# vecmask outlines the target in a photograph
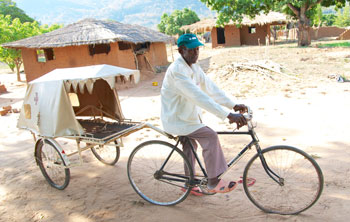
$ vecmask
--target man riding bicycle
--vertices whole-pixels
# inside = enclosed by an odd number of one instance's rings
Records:
[[[236,104],[226,96],[224,92],[216,86],[216,84],[209,79],[197,63],[199,52],[199,46],[204,46],[194,34],[185,34],[180,36],[177,42],[178,50],[181,56],[172,63],[167,70],[161,90],[161,118],[164,130],[168,133],[181,136],[187,136],[195,149],[197,149],[197,145],[196,140],[200,144],[203,150],[203,156],[208,176],[208,192],[215,193],[226,193],[232,191],[238,184],[233,181],[225,181],[218,177],[227,170],[227,165],[220,144],[217,133],[213,130],[202,123],[201,109],[204,109],[223,120],[227,118],[230,123],[236,123],[238,129],[248,123],[242,114],[247,111],[247,107],[242,104]],[[183,151],[189,160],[194,172],[195,158],[191,150],[190,145],[185,143],[183,147]],[[231,113],[232,109],[241,113]]]

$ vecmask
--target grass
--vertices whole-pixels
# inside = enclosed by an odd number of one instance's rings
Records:
[[[328,43],[322,44],[318,44],[317,47],[320,48],[327,48],[342,47],[350,47],[350,41],[346,41],[346,42]]]

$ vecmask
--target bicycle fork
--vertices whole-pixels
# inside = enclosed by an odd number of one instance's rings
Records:
[[[261,161],[263,167],[265,171],[269,176],[269,177],[281,186],[284,186],[284,178],[281,177],[276,174],[268,165],[265,159],[260,146],[257,142],[255,145],[255,146],[257,150],[258,155]]]

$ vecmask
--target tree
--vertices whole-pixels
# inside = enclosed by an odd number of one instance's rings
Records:
[[[298,20],[298,46],[307,46],[311,44],[310,31],[310,26],[311,24],[310,17],[316,13],[316,6],[320,4],[327,7],[334,5],[338,8],[344,7],[347,0],[298,0],[300,1],[292,0],[282,0],[278,1],[264,0],[200,0],[203,2],[209,7],[213,10],[217,11],[219,15],[218,18],[218,25],[223,25],[227,23],[231,20],[241,22],[244,15],[254,17],[262,12],[267,13],[270,11],[281,11],[290,14]]]
[[[22,23],[27,22],[34,22],[34,19],[30,17],[21,9],[16,6],[16,3],[11,0],[0,0],[0,14],[5,15],[11,15],[11,16],[13,19],[18,18]]]
[[[322,19],[323,14],[322,13],[322,7],[319,3],[315,8],[315,13],[313,13],[312,17],[311,15],[312,24],[313,26],[317,26],[320,27],[324,21]]]
[[[62,26],[56,24],[49,27],[46,25],[40,27],[38,21],[30,22],[26,22],[22,23],[19,18],[12,19],[10,15],[0,15],[0,44],[14,41],[34,36],[62,27]],[[0,46],[0,61],[6,63],[14,72],[14,68],[16,68],[17,76],[17,80],[21,82],[20,75],[20,68],[23,62],[21,55],[21,51],[18,49],[5,48]]]
[[[185,8],[182,10],[176,10],[170,15],[169,16],[166,12],[161,16],[161,20],[159,24],[157,26],[159,31],[166,34],[171,35],[179,34],[183,34],[183,31],[179,29],[182,26],[192,24],[200,20],[195,12],[189,9]]]
[[[339,27],[345,27],[350,26],[350,8],[348,4],[347,6],[345,6],[343,10],[338,9],[337,17],[335,19],[334,24]]]

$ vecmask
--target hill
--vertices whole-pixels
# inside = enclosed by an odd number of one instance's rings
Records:
[[[54,24],[52,23],[69,24],[84,18],[90,17],[98,19],[110,19],[129,24],[137,24],[155,29],[160,20],[162,13],[170,13],[177,9],[189,8],[197,13],[200,18],[213,16],[214,14],[203,3],[198,0],[114,0],[105,0],[101,1],[89,0],[63,0],[59,1],[53,0],[15,0],[18,7],[22,9],[30,16],[34,18],[43,24]]]

